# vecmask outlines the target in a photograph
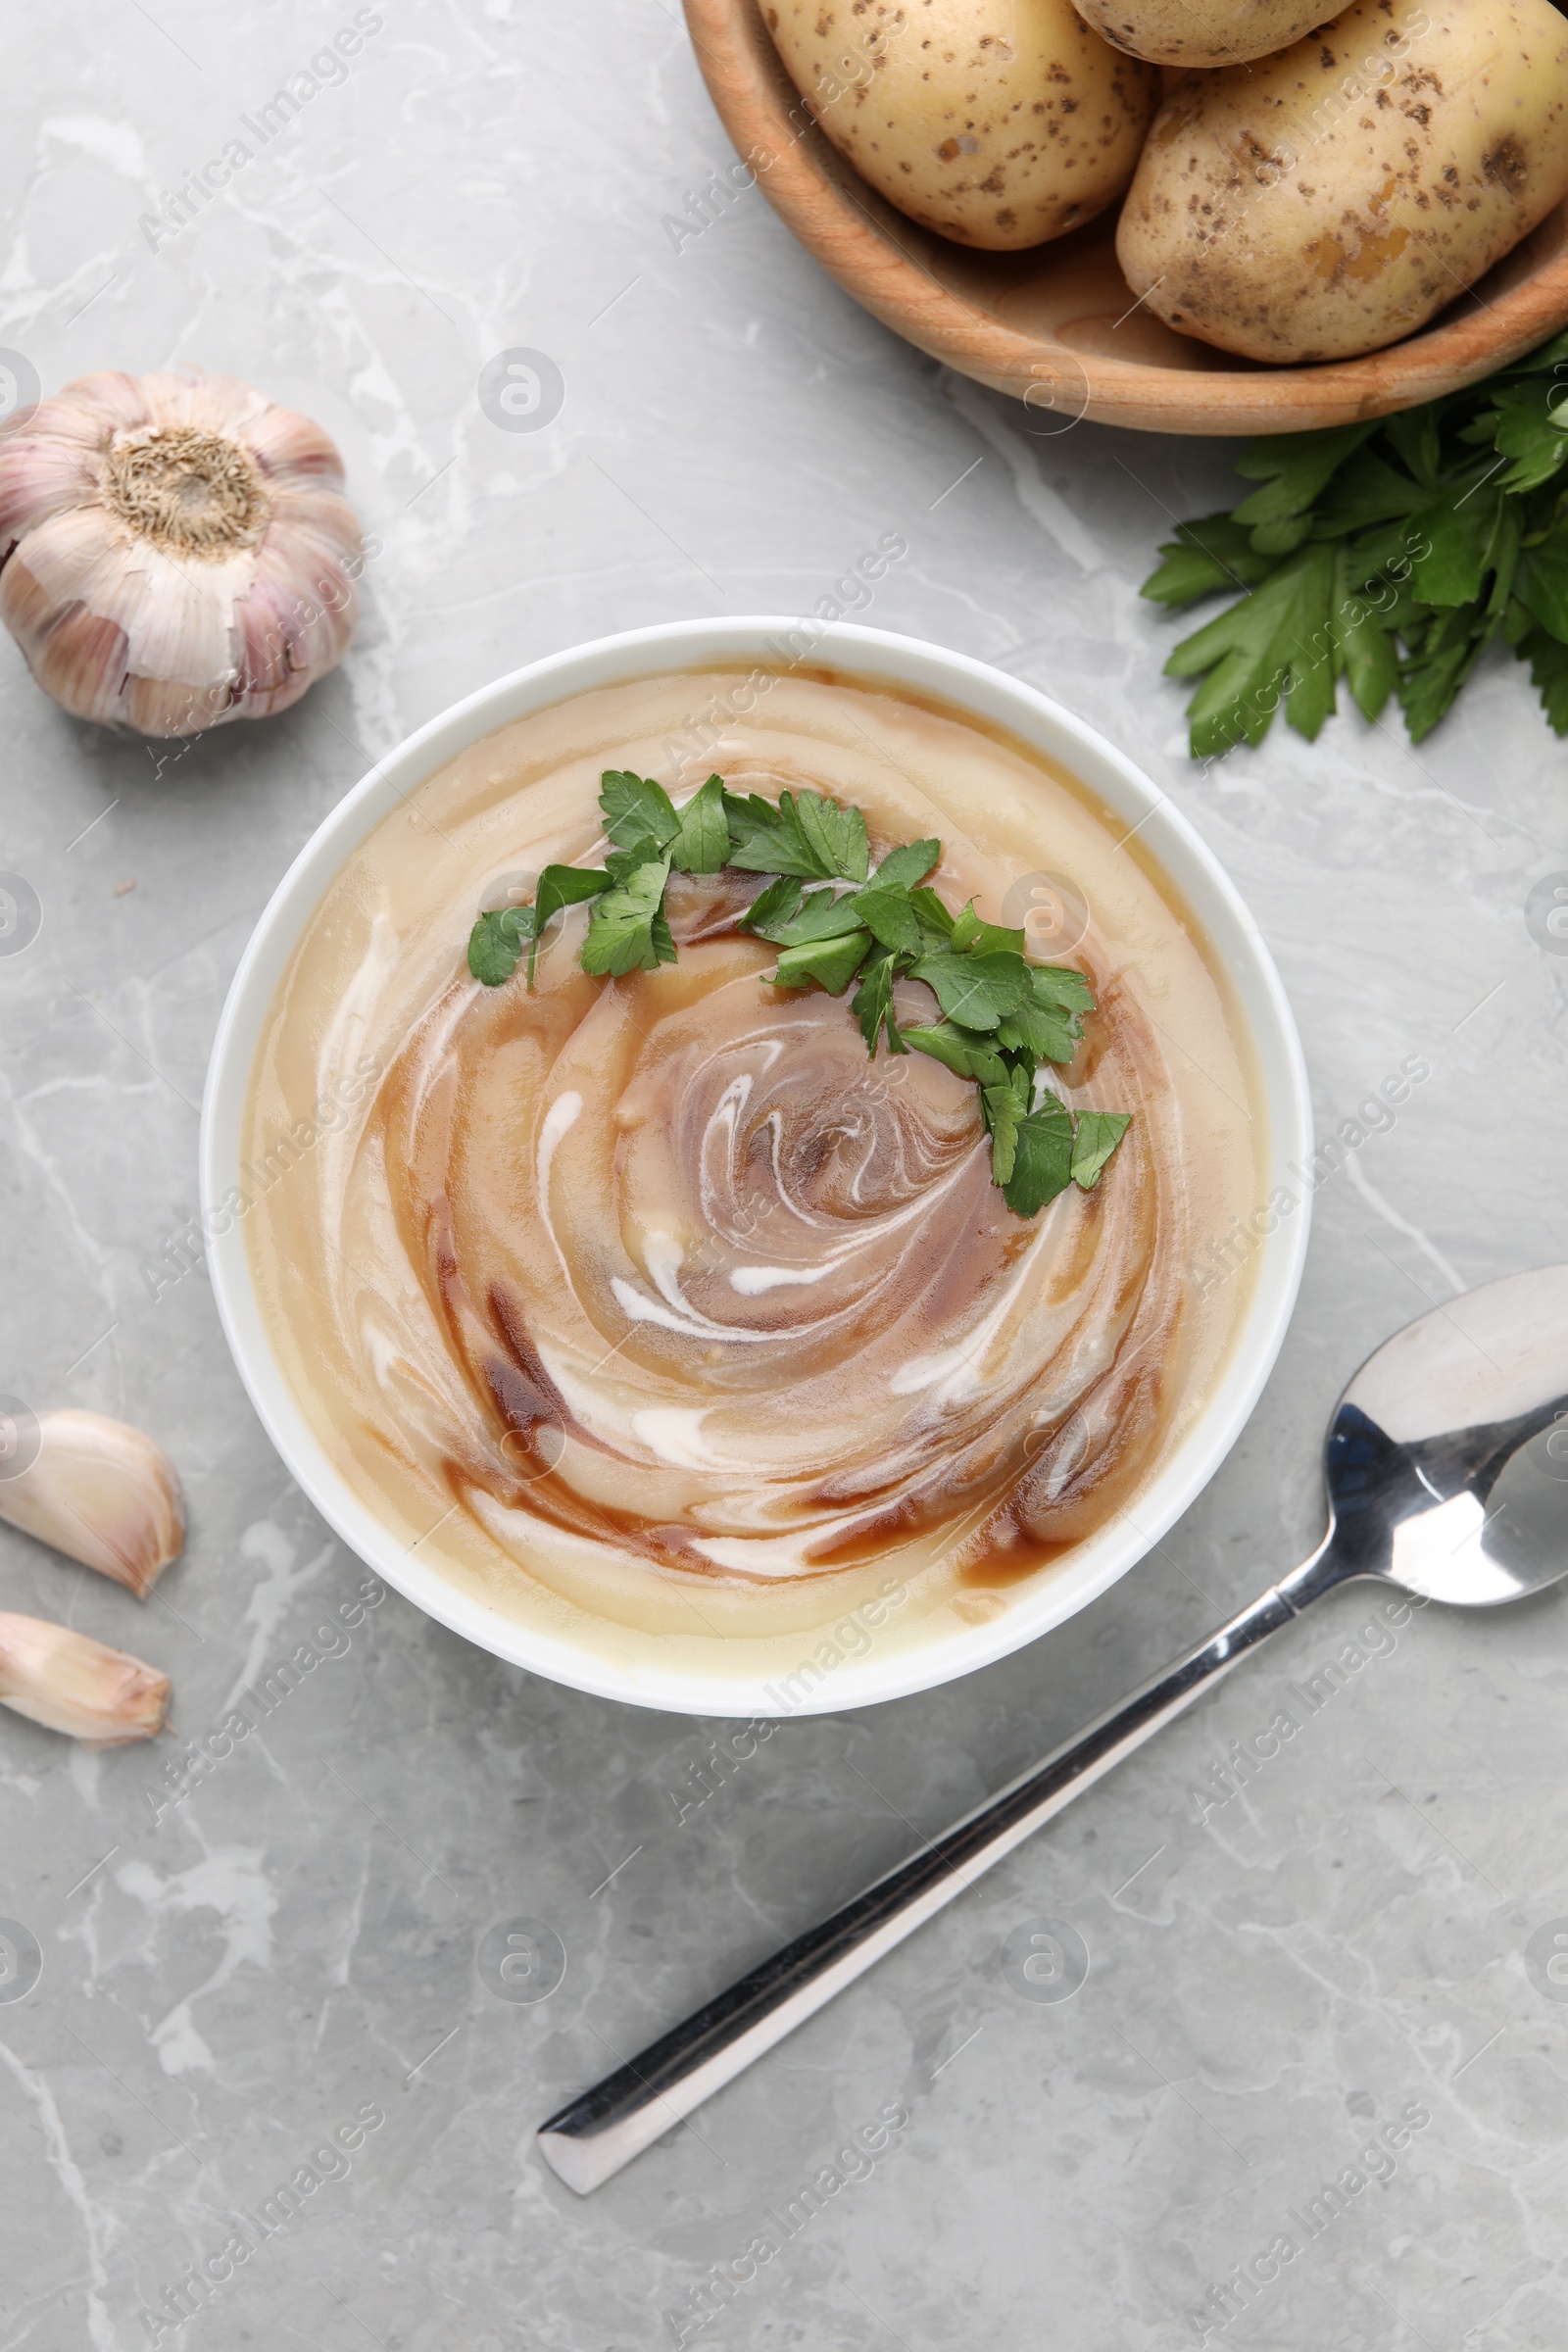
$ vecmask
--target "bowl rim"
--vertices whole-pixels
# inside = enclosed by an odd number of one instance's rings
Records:
[[[1287,433],[1374,419],[1467,386],[1530,352],[1568,322],[1568,245],[1510,285],[1487,294],[1491,271],[1468,290],[1475,307],[1440,318],[1401,341],[1354,359],[1287,366],[1235,364],[1183,368],[1106,357],[1009,324],[943,282],[919,258],[918,242],[941,248],[946,241],[899,215],[829,143],[790,81],[755,0],[682,0],[697,62],[723,128],[786,227],[841,288],[880,322],[946,367],[1063,418],[1058,433],[1080,420],[1199,437]],[[1114,205],[1069,239],[1091,238],[1116,217]],[[1567,201],[1529,233],[1533,238],[1568,213]]]
[[[927,1690],[1018,1650],[1084,1607],[1144,1558],[1208,1483],[1244,1428],[1277,1360],[1301,1280],[1310,1224],[1311,1195],[1257,1241],[1248,1301],[1207,1402],[1139,1500],[1138,1523],[1120,1514],[995,1619],[945,1637],[819,1667],[808,1655],[834,1621],[802,1632],[802,1664],[795,1674],[709,1674],[601,1655],[583,1642],[511,1619],[417,1559],[368,1508],[325,1452],[273,1351],[252,1282],[242,1220],[223,1204],[240,1172],[240,1127],[257,1047],[279,978],[326,888],[367,836],[457,753],[516,720],[592,688],[745,661],[767,668],[830,664],[852,680],[921,693],[1001,727],[1058,760],[1117,814],[1137,823],[1148,852],[1198,919],[1225,976],[1254,1062],[1268,1125],[1262,1202],[1291,1161],[1311,1152],[1311,1106],[1304,1058],[1284,988],[1256,924],[1217,858],[1166,794],[1098,731],[1039,690],[973,657],[864,624],[745,616],[659,623],[596,639],[534,661],[454,703],[376,762],[323,818],[273,890],[241,956],[218,1024],[203,1100],[200,1141],[201,1228],[221,1327],[252,1405],[289,1473],[347,1548],[427,1615],[504,1660],[591,1694],[686,1715],[770,1717],[840,1711]],[[789,661],[791,632],[809,643]]]

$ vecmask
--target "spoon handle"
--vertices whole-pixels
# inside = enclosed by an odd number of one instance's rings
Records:
[[[1293,1577],[1294,1598],[1277,1586],[1193,1650],[817,1926],[807,1932],[548,2120],[538,2132],[542,2152],[564,2182],[582,2195],[597,2187],[841,1990],[1199,1696],[1258,1643],[1293,1620],[1305,1596]]]

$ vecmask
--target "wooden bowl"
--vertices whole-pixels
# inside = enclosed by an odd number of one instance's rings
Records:
[[[907,220],[865,183],[820,132],[780,63],[756,0],[684,0],[686,18],[707,86],[739,155],[751,164],[769,202],[804,246],[856,301],[907,341],[959,372],[1062,417],[1191,435],[1251,435],[1325,427],[1396,412],[1472,382],[1541,343],[1568,322],[1568,203],[1561,207],[1423,332],[1360,360],[1274,368],[1237,358],[1177,333],[1135,303],[1114,258],[1115,212],[1065,238],[1017,254],[985,253],[955,244]]]

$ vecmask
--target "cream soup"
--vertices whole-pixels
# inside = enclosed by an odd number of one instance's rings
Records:
[[[1246,1303],[1246,1279],[1197,1287],[1186,1269],[1258,1199],[1262,1110],[1222,976],[1191,917],[1125,827],[1067,773],[1006,736],[903,691],[799,670],[664,675],[579,695],[505,728],[454,759],[354,852],[311,917],[269,1012],[247,1103],[242,1182],[254,1283],[276,1353],[319,1441],[357,1494],[419,1558],[509,1616],[618,1655],[763,1676],[800,1658],[814,1629],[858,1627],[898,1647],[1004,1611],[1023,1586],[1137,1499],[1205,1402]],[[1073,1063],[1052,1075],[1070,1106],[1131,1111],[1129,1132],[1093,1192],[1071,1188],[1026,1222],[994,1187],[975,1087],[921,1054],[868,1055],[848,999],[769,987],[776,951],[734,928],[759,878],[673,879],[668,909],[679,960],[610,982],[580,970],[588,908],[567,909],[540,947],[536,986],[480,987],[465,960],[476,912],[528,895],[547,862],[601,862],[600,775],[609,767],[659,777],[679,804],[713,770],[737,793],[811,788],[865,810],[874,853],[927,835],[944,844],[932,883],[951,907],[1015,925],[1037,876],[1057,876],[1083,936],[1049,955],[1085,971],[1099,1001]],[[690,755],[684,714],[706,700],[745,712]],[[899,983],[903,1019],[937,1017],[927,989]]]

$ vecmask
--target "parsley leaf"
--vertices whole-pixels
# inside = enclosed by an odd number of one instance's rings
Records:
[[[1513,591],[1533,618],[1550,635],[1568,644],[1568,533],[1527,548],[1521,556]]]
[[[552,864],[541,872],[532,913],[532,927],[529,934],[528,990],[533,990],[538,942],[551,918],[565,906],[594,899],[607,890],[612,878],[608,872]]]
[[[470,974],[488,988],[496,988],[510,980],[519,959],[521,949],[533,936],[534,911],[532,907],[511,906],[482,913],[471,929],[467,957]]]
[[[800,988],[813,981],[832,995],[840,995],[859,968],[871,947],[870,937],[861,927],[847,935],[789,947],[781,951],[776,971],[768,977],[780,988]]]
[[[920,883],[940,860],[942,844],[936,839],[923,839],[914,843],[894,848],[880,860],[872,877],[873,884],[908,889]]]
[[[738,923],[741,930],[771,938],[773,934],[769,926],[790,921],[801,907],[803,893],[800,880],[790,876],[779,876],[761,891]]]
[[[1064,1064],[1071,1061],[1082,1033],[1081,1023],[1074,1016],[1034,1000],[1019,1006],[1001,1021],[996,1031],[997,1044],[1004,1050],[1026,1052],[1034,1058]]]
[[[1312,694],[1330,648],[1329,617],[1334,570],[1333,550],[1314,544],[1288,556],[1269,579],[1171,653],[1164,673],[1176,677],[1205,676],[1189,709],[1194,758],[1214,757],[1244,740],[1255,746],[1266,732],[1288,680],[1305,730],[1315,734],[1322,721],[1319,694]]]
[[[950,941],[956,925],[956,919],[936,892],[927,886],[909,889],[909,903],[929,944],[934,947],[942,947]]]
[[[1031,989],[1028,970],[1019,956],[1002,954],[960,956],[947,950],[922,957],[912,968],[912,976],[931,986],[945,1014],[968,1029],[995,1030],[1003,1017],[1030,1001]]]
[[[1008,929],[985,923],[975,915],[972,900],[956,920],[949,943],[956,952],[986,953],[1004,952],[1022,956],[1025,948],[1025,935],[1022,929]]]
[[[1414,529],[1425,542],[1424,550],[1413,559],[1412,582],[1420,598],[1429,605],[1447,609],[1474,603],[1480,594],[1487,552],[1497,508],[1496,496],[1478,498],[1473,495],[1455,504],[1438,503],[1416,515]]]
[[[1141,589],[1145,599],[1180,609],[1208,595],[1255,585],[1273,569],[1273,560],[1252,549],[1250,532],[1226,514],[1178,526],[1176,539],[1159,550],[1165,560]]]
[[[1506,491],[1532,490],[1552,479],[1568,463],[1568,416],[1559,400],[1543,408],[1533,386],[1511,385],[1497,393],[1495,406],[1497,420],[1492,444],[1498,453],[1514,461],[1509,470],[1501,475],[1499,486]]]
[[[786,794],[776,806],[758,794],[739,797],[725,790],[724,805],[730,837],[730,863],[741,869],[820,879],[816,862],[785,810]]]
[[[868,839],[863,813],[854,806],[847,807],[809,791],[795,795],[794,815],[802,833],[820,860],[820,871],[851,881],[864,883],[868,872]]]
[[[880,948],[873,951],[861,968],[859,985],[852,1002],[852,1009],[858,1023],[871,1058],[876,1055],[879,1031],[885,1029],[890,1054],[905,1054],[907,1050],[893,1013],[892,994],[898,961],[891,950]]]
[[[1096,999],[1084,974],[1074,968],[1037,964],[1030,967],[1031,985],[1036,1002],[1043,1005],[1060,1007],[1075,1014],[1096,1010]]]
[[[863,889],[855,894],[852,902],[859,918],[883,947],[891,951],[912,955],[921,953],[928,935],[911,901],[908,887],[886,883],[880,874]]]
[[[1434,612],[1406,629],[1406,642],[1410,649],[1397,676],[1396,692],[1412,741],[1422,742],[1447,712],[1486,647],[1490,633],[1477,630],[1470,615],[1459,611]]]
[[[1002,1190],[1009,1207],[1021,1217],[1030,1218],[1065,1189],[1071,1180],[1074,1141],[1072,1118],[1067,1106],[1056,1096],[1048,1094],[1040,1107],[1018,1120],[1010,1173]]]
[[[1071,1158],[1071,1177],[1082,1189],[1088,1191],[1095,1187],[1104,1166],[1118,1147],[1130,1123],[1130,1114],[1087,1111],[1080,1114]]]
[[[676,961],[676,950],[662,906],[669,868],[668,855],[641,865],[627,881],[606,892],[596,905],[581,956],[583,969],[595,975],[617,977],[636,969],[653,970],[661,963]]]
[[[1528,630],[1515,648],[1531,664],[1532,678],[1539,692],[1549,722],[1558,735],[1568,735],[1568,645],[1542,628]]]
[[[865,946],[864,927],[855,909],[854,897],[837,897],[830,888],[806,893],[795,912],[787,919],[766,923],[756,920],[755,908],[748,927],[756,934],[788,948],[860,933]]]
[[[724,786],[716,774],[710,776],[679,812],[679,828],[672,847],[671,863],[680,870],[693,875],[718,872],[729,859],[729,830],[724,808]]]
[[[1251,441],[1236,468],[1245,478],[1261,481],[1265,486],[1251,494],[1235,512],[1235,521],[1252,528],[1296,518],[1308,512],[1339,467],[1378,429],[1374,421],[1301,434],[1260,437]]]
[[[607,836],[619,850],[641,850],[655,857],[676,840],[682,825],[664,789],[654,780],[639,778],[633,771],[604,771],[600,799]]]
[[[1343,669],[1357,707],[1370,722],[1379,716],[1396,685],[1398,665],[1395,639],[1382,623],[1374,607],[1363,600],[1346,549],[1339,550],[1334,604],[1331,618],[1338,666]]]
[[[622,885],[644,864],[657,855],[646,846],[630,849],[613,849],[606,855],[604,869],[612,885]]]
[[[1004,1189],[1013,1174],[1020,1126],[1029,1109],[1033,1082],[1029,1071],[1020,1065],[1009,1069],[1005,1084],[982,1087],[982,1108],[993,1139],[993,1182]]]
[[[775,806],[755,793],[743,799],[725,792],[723,803],[731,833],[729,862],[742,869],[823,880],[838,878],[863,883],[869,866],[865,820],[859,809],[845,809],[811,791],[795,794],[785,791]]]
[[[983,1042],[947,1023],[905,1027],[902,1033],[906,1044],[941,1062],[956,1074],[987,1086],[1000,1086],[1007,1084],[1007,1069],[999,1053]]]

